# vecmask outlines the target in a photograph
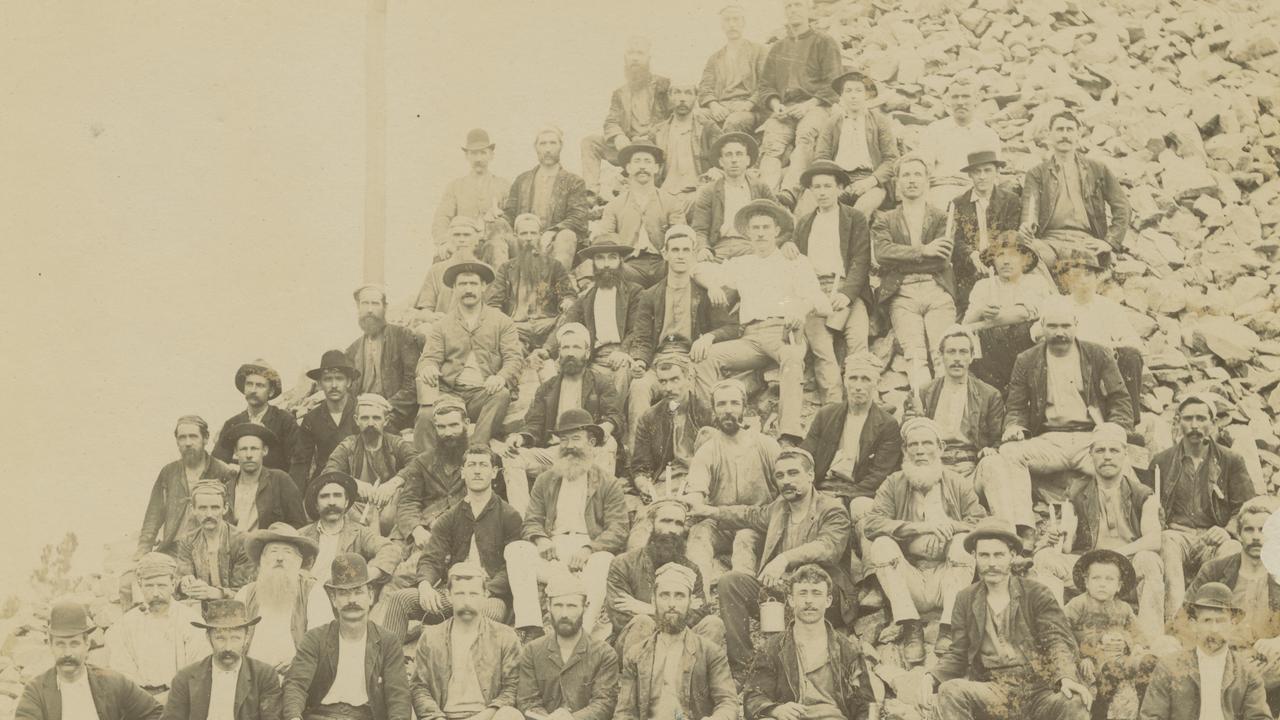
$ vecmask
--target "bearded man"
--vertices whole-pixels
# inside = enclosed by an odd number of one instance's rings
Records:
[[[233,600],[215,600],[202,604],[203,621],[193,621],[192,625],[205,631],[210,651],[203,659],[180,670],[174,677],[162,720],[206,720],[213,718],[273,719],[280,717],[282,693],[277,675],[271,666],[245,655],[251,629],[260,619],[248,617],[243,603]]]
[[[127,611],[106,633],[106,645],[109,657],[108,666],[131,679],[162,702],[169,689],[170,680],[180,668],[202,657],[205,645],[189,623],[198,617],[191,608],[174,600],[177,563],[171,556],[153,551],[143,556],[136,565],[135,575],[142,594],[142,604]]]
[[[195,524],[190,515],[190,489],[206,478],[225,482],[235,475],[235,469],[209,455],[207,448],[210,430],[206,421],[195,414],[179,417],[175,424],[174,435],[181,459],[166,464],[161,470],[153,486],[143,520],[134,557],[135,561],[153,549],[176,555],[178,541],[195,530]]]
[[[315,580],[309,572],[318,553],[319,547],[288,524],[278,523],[269,528],[248,534],[249,557],[258,565],[257,579],[240,590],[235,599],[243,602],[251,615],[261,616],[262,620],[252,635],[248,652],[251,656],[275,667],[278,673],[283,674],[293,659],[297,645],[308,630],[333,620],[331,609],[325,606],[314,607],[310,600]]]
[[[670,82],[667,78],[653,74],[650,69],[651,40],[640,37],[628,38],[624,51],[624,71],[626,82],[612,93],[608,113],[603,125],[603,135],[588,136],[582,140],[581,149],[583,177],[588,192],[600,193],[600,169],[602,160],[618,166],[626,165],[619,157],[622,150],[633,143],[652,141],[657,124],[667,118],[670,113]]]
[[[335,472],[346,474],[355,479],[358,492],[347,498],[353,505],[354,514],[360,523],[368,525],[381,537],[391,537],[394,529],[400,489],[403,481],[399,474],[417,454],[411,442],[403,440],[399,435],[385,430],[394,409],[381,395],[366,393],[356,399],[355,420],[357,433],[343,440],[334,450],[324,468],[324,474]]]
[[[607,720],[613,715],[618,691],[618,656],[610,646],[583,631],[586,592],[581,583],[571,578],[549,584],[546,589],[548,610],[555,632],[526,645],[521,653],[515,706],[529,717],[545,717],[560,720]]]
[[[420,549],[425,549],[429,540],[432,526],[440,516],[462,499],[465,489],[460,473],[464,452],[469,445],[465,409],[461,402],[453,398],[441,398],[431,413],[435,452],[418,454],[390,483],[400,485],[400,494],[396,504],[396,530],[407,542],[411,541]]]
[[[561,314],[567,312],[576,298],[576,289],[566,267],[549,253],[549,248],[542,248],[543,220],[531,213],[522,213],[515,218],[517,249],[515,256],[499,268],[486,298],[487,305],[498,309],[513,320],[527,351],[542,346]]]
[[[393,413],[388,419],[387,432],[396,433],[405,428],[413,427],[418,410],[417,392],[415,378],[417,361],[421,354],[424,338],[419,334],[400,325],[387,323],[386,316],[388,302],[386,287],[376,284],[365,284],[353,292],[358,312],[358,322],[363,334],[347,348],[346,355],[359,374],[359,381],[351,387],[353,392],[378,394],[388,399],[393,407]]]

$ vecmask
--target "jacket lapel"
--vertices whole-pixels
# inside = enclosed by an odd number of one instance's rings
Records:
[[[100,720],[115,720],[119,717],[119,713],[105,712],[103,710],[117,710],[117,708],[110,708],[105,703],[105,691],[102,685],[102,680],[96,668],[86,667],[87,680],[95,709]],[[60,702],[60,691],[58,695]]]
[[[772,558],[774,549],[780,544],[783,525],[783,515],[785,511],[785,501],[779,497],[771,508],[764,549],[759,562],[759,570]]]
[[[242,658],[240,669],[238,674],[233,706],[233,717],[239,717],[241,707],[247,699],[254,680],[250,666],[247,658]],[[202,689],[205,693],[203,706],[207,709],[209,701],[209,694],[211,690],[211,661],[206,659],[210,664],[209,673],[201,672],[201,678],[210,677],[210,683]]]
[[[816,217],[816,209],[803,217],[798,224],[793,235],[793,241],[800,253],[807,255],[810,235],[812,230],[812,226]]]
[[[849,246],[849,238],[851,234],[852,218],[852,213],[854,209],[842,204],[838,206],[839,210],[838,218],[840,258],[845,264],[847,269],[850,249]]]
[[[873,403],[870,408],[859,438],[858,467],[862,468],[864,463],[868,460],[873,446],[873,440],[878,434],[882,421],[878,406]]]
[[[48,712],[48,716],[45,720],[61,720],[62,712],[61,697],[56,678],[56,669],[50,669],[47,673],[46,677],[44,681]]]
[[[627,328],[625,322],[628,306],[628,295],[626,290],[630,285],[624,281],[620,284],[616,291],[615,313],[616,317],[616,325],[620,339],[624,339]]]

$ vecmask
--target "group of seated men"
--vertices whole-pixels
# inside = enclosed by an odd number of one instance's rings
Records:
[[[1129,225],[1125,193],[1105,164],[1079,152],[1080,122],[1070,111],[1052,117],[1049,156],[1015,187],[1000,183],[999,137],[976,116],[980,89],[971,77],[951,79],[946,117],[923,129],[919,148],[901,148],[871,78],[842,68],[839,43],[811,25],[809,0],[784,0],[787,34],[766,48],[745,39],[740,7],[719,12],[727,43],[708,60],[700,82],[683,84],[650,74],[647,43],[626,44],[626,83],[614,93],[602,136],[582,140],[584,181],[559,165],[563,134],[549,126],[534,136],[538,165],[509,184],[487,171],[495,149],[484,130],[471,131],[463,148],[473,173],[450,184],[433,230],[448,251],[423,280],[410,327],[389,323],[386,288],[366,284],[353,293],[361,336],[308,372],[319,396],[301,419],[271,403],[284,390],[279,373],[259,359],[233,375],[247,408],[224,423],[211,452],[209,423],[192,414],[174,424],[180,458],[160,469],[145,512],[133,568],[120,590],[128,611],[104,633],[108,669],[85,663],[97,632],[85,608],[69,601],[53,607],[48,635],[56,666],[27,686],[17,717],[182,718],[543,719],[864,718],[888,698],[937,709],[940,717],[1266,718],[1280,703],[1280,570],[1263,564],[1262,539],[1272,506],[1240,452],[1220,442],[1221,397],[1190,394],[1177,403],[1177,444],[1154,448],[1147,468],[1131,466],[1143,361],[1121,306],[1098,292]],[[887,348],[905,358],[910,388],[900,406],[881,402]],[[884,682],[864,650],[883,641],[916,683]],[[600,184],[603,162],[621,166],[624,180],[610,199]],[[771,383],[778,391],[776,418],[758,412]],[[805,388],[811,379],[822,406],[806,421]],[[401,649],[417,632],[415,658],[406,672]],[[515,400],[528,404],[522,419],[507,417]]]

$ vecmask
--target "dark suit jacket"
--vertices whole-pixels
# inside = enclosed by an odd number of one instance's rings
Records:
[[[781,705],[805,700],[801,691],[804,679],[799,664],[794,632],[789,625],[787,630],[771,638],[756,653],[751,666],[751,673],[744,689],[744,715],[747,720],[764,720],[772,717],[772,711]],[[838,632],[827,622],[828,656],[835,685],[835,703],[846,720],[859,720],[867,716],[868,704],[875,701],[866,664],[856,640],[842,632]]]
[[[642,288],[637,284],[622,279],[617,289],[616,306],[616,320],[623,351],[627,351],[627,341],[630,336],[630,330],[636,322],[639,308],[638,299]],[[563,316],[563,323],[581,323],[588,329],[591,345],[594,350],[596,339],[596,320],[594,310],[594,304],[598,288],[594,286],[583,294]],[[543,346],[554,354],[558,352],[558,342],[553,331]]]
[[[292,451],[298,430],[298,425],[293,414],[274,405],[269,405],[262,419],[262,424],[273,432],[279,441],[280,447],[270,447],[264,461],[265,467],[288,472],[292,458]],[[216,459],[235,465],[232,457],[234,449],[227,441],[231,429],[237,425],[249,422],[248,411],[243,411],[225,421],[219,432],[217,442],[211,453]]]
[[[416,411],[418,402],[416,395],[416,366],[423,349],[424,337],[418,333],[399,325],[387,324],[383,332],[383,346],[379,368],[384,396],[399,413],[411,415]],[[364,335],[352,342],[346,351],[347,357],[360,372],[362,378],[367,376],[363,349]]]
[[[828,477],[828,472],[841,443],[848,407],[846,402],[825,404],[816,414],[801,446],[814,456],[815,487],[839,496],[873,498],[884,479],[900,467],[902,459],[901,439],[898,422],[887,412],[874,403],[869,411],[860,436],[854,483]]]
[[[920,246],[913,246],[902,206],[889,211],[876,213],[872,225],[871,234],[876,259],[880,267],[881,284],[879,288],[879,299],[886,302],[896,294],[906,274],[931,274],[945,290],[954,297],[955,289],[953,265],[954,253],[946,260],[935,257],[922,257],[922,251],[925,245],[946,235],[946,213],[932,206],[927,206]]]
[[[1113,354],[1104,346],[1077,339],[1083,383],[1083,397],[1086,407],[1098,410],[1104,422],[1114,422],[1129,430],[1134,426],[1131,397],[1121,376]],[[1004,429],[1016,425],[1025,429],[1028,436],[1039,435],[1043,430],[1048,399],[1047,344],[1043,342],[1019,354],[1015,361],[1007,393]]]
[[[596,423],[608,422],[612,424],[614,437],[620,437],[622,428],[622,400],[618,394],[611,377],[595,372],[589,367],[583,371],[581,386],[581,399],[579,407],[589,412]],[[563,376],[557,375],[539,385],[526,413],[523,433],[538,446],[546,447],[551,439],[551,431],[556,426]]]
[[[1160,659],[1154,671],[1141,704],[1139,720],[1195,720],[1199,717],[1201,693],[1201,681],[1196,650],[1192,648]],[[1255,670],[1246,662],[1244,656],[1232,651],[1226,661],[1222,683],[1222,716],[1234,720],[1269,720],[1272,716],[1266,702],[1265,683]]]
[[[553,186],[550,217],[542,218],[544,231],[572,230],[581,239],[587,235],[588,208],[585,183],[580,176],[570,173],[561,166]],[[504,211],[508,222],[514,226],[515,218],[520,214],[533,212],[534,183],[538,167],[534,168],[519,175],[512,184]]]
[[[244,656],[239,671],[234,702],[234,717],[238,720],[281,720],[282,691],[274,668],[266,663]],[[206,720],[208,716],[212,684],[212,657],[210,656],[178,671],[170,685],[170,689],[162,720]]]
[[[1179,484],[1184,482],[1200,485],[1199,489],[1207,512],[1214,518],[1216,525],[1225,526],[1245,502],[1255,496],[1256,492],[1243,457],[1238,453],[1216,442],[1211,445],[1201,472],[1207,474],[1207,482],[1202,484],[1199,476],[1190,474],[1180,459],[1183,454],[1182,442],[1158,453],[1150,460],[1149,475],[1159,468],[1162,479],[1160,504],[1166,514],[1169,510],[1175,490]]]
[[[883,113],[867,108],[865,124],[868,152],[873,165],[872,172],[881,187],[887,187],[896,169],[896,163],[900,155],[890,119]],[[844,110],[837,105],[833,107],[830,117],[819,131],[814,160],[825,160],[834,161],[838,154],[841,131],[845,116]]]
[[[617,554],[625,550],[630,524],[621,482],[593,465],[590,470],[584,514],[592,552],[607,552]],[[523,539],[532,543],[541,537],[550,537],[556,525],[558,496],[563,480],[560,471],[553,467],[538,476],[530,493],[529,506],[525,514],[522,529]]]
[[[654,600],[656,587],[653,559],[647,547],[639,547],[615,556],[611,562],[608,573],[607,592],[604,608],[614,628],[616,638],[635,615],[631,612],[617,609],[615,605],[617,600],[626,597],[652,604]],[[691,628],[695,626],[712,611],[703,600],[705,596],[704,583],[700,568],[693,562],[684,557],[679,562],[693,571],[695,576],[690,609],[686,625]]]
[[[155,720],[161,717],[163,709],[150,695],[135,683],[119,673],[106,668],[87,665],[88,683],[99,720]],[[35,678],[25,686],[14,716],[15,720],[62,720],[61,694],[57,682],[56,669],[51,668]]]
[[[997,448],[1000,444],[1003,429],[1005,413],[1004,401],[999,391],[970,373],[967,380],[967,392],[966,405],[960,428],[963,435],[975,443],[974,449]],[[923,415],[930,418],[935,418],[939,400],[946,378],[939,377],[926,384],[921,393],[921,400],[924,406]],[[903,421],[921,414],[909,401],[904,410]]]
[[[547,255],[538,255],[535,260],[534,277],[532,281],[532,295],[528,307],[530,317],[549,318],[557,316],[560,312],[560,305],[563,300],[575,298],[577,293],[576,288],[568,272],[558,260]],[[512,317],[517,306],[519,288],[522,281],[519,260],[511,259],[498,269],[494,282],[488,289],[485,303]]]
[[[870,315],[874,311],[874,302],[869,282],[870,270],[870,234],[866,218],[854,207],[838,204],[840,253],[845,265],[845,277],[839,291],[852,301],[861,299]],[[816,210],[800,219],[796,227],[793,241],[802,254],[808,255],[810,234],[817,214]]]
[[[633,143],[646,139],[653,140],[656,132],[656,126],[670,115],[670,104],[669,100],[670,80],[664,76],[652,75],[649,82],[649,105],[648,112],[652,125],[646,129],[632,125],[633,110],[631,106],[631,96],[626,86],[619,87],[612,93],[608,113],[603,124],[603,138],[606,144],[612,146],[615,137],[620,134],[625,136]]]
[[[715,181],[702,187],[698,191],[693,205],[689,211],[689,222],[697,238],[698,246],[714,250],[720,238],[720,231],[725,221],[725,178],[720,178]],[[765,183],[749,175],[746,179],[751,199],[776,199],[773,190]]]
[[[971,254],[978,248],[979,232],[976,203],[972,200],[972,190],[966,190],[951,201],[954,208],[954,230],[955,250],[952,257],[955,262],[955,274],[957,286],[957,308],[962,316],[970,293],[978,278],[982,276],[982,268],[974,264]],[[991,197],[986,209],[987,238],[989,243],[995,243],[1002,232],[1018,230],[1021,217],[1021,196],[998,183],[993,189]]]
[[[298,489],[305,489],[311,479],[319,474],[336,446],[345,438],[358,432],[355,422],[355,395],[351,394],[343,410],[340,425],[335,425],[324,401],[305,414],[294,445],[291,465],[289,473]]]
[[[724,648],[691,631],[686,631],[683,638],[684,650],[682,657],[681,687],[675,690],[678,694],[679,706],[687,709],[690,717],[705,720],[734,720],[739,714],[737,691]],[[617,706],[613,720],[646,720],[652,716],[650,707],[653,683],[662,680],[652,677],[657,634],[653,634],[624,649],[618,691]]]
[[[276,522],[284,522],[298,529],[306,524],[300,492],[288,474],[282,471],[264,468],[259,479],[259,486],[256,495],[256,508],[258,516],[257,528],[264,529]],[[227,508],[224,519],[233,526],[238,525],[235,516],[234,499],[239,478],[238,474],[226,483]]]
[[[628,329],[628,335],[625,342],[633,358],[644,361],[648,366],[652,366],[656,349],[660,344],[666,310],[667,277],[665,277],[653,286],[638,293],[635,321]],[[690,324],[693,337],[687,339],[693,342],[705,333],[711,333],[716,343],[741,337],[742,328],[728,312],[712,305],[705,289],[690,280],[691,296],[691,315]]]
[[[339,658],[338,620],[307,632],[298,647],[283,684],[283,714],[286,719],[304,717],[304,710],[319,706],[334,682]],[[411,717],[411,704],[401,645],[390,635],[381,630],[376,623],[367,622],[364,669],[369,702],[374,720],[404,720]]]
[[[721,134],[720,129],[713,123],[701,119],[693,113],[691,138],[693,142],[693,155],[696,173],[700,176],[710,168],[716,166],[718,158],[713,156],[712,146]],[[654,132],[654,145],[664,150],[669,161],[674,151],[669,146],[672,117],[669,117],[656,125]],[[670,162],[663,164],[655,185],[661,187],[665,181]]]
[[[1129,225],[1130,209],[1125,191],[1107,165],[1077,152],[1082,185],[1082,198],[1092,234],[1117,249],[1121,248]],[[1027,172],[1023,184],[1022,208],[1021,217],[1035,224],[1033,229],[1040,237],[1052,217],[1058,197],[1061,180],[1057,162],[1051,157]],[[1106,215],[1107,209],[1111,216],[1108,224]]]
[[[616,652],[610,645],[584,632],[567,660],[562,659],[558,638],[552,633],[526,644],[521,653],[515,706],[523,712],[545,716],[562,707],[572,712],[575,720],[609,720],[613,715],[617,700],[619,663]]]

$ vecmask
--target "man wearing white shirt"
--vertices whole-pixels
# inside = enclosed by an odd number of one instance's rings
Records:
[[[170,691],[162,720],[266,720],[280,717],[282,693],[277,673],[270,665],[246,656],[249,634],[260,618],[250,618],[243,603],[233,600],[213,600],[203,603],[203,622],[193,621],[191,625],[205,630],[211,652],[205,658],[182,669],[173,677]]]
[[[164,553],[152,552],[143,556],[136,565],[135,575],[142,594],[142,604],[126,612],[105,634],[110,666],[139,684],[163,703],[172,678],[179,669],[197,660],[204,653],[204,642],[190,624],[197,613],[187,605],[177,602],[174,595],[176,585],[177,561]]]
[[[824,317],[832,312],[830,300],[822,291],[812,265],[804,258],[787,259],[778,248],[779,238],[793,228],[792,216],[774,201],[756,200],[743,207],[735,216],[735,226],[751,239],[753,254],[733,258],[719,266],[701,263],[695,272],[695,280],[707,288],[712,297],[723,296],[722,287],[737,290],[739,297],[739,317],[744,329],[742,338],[713,344],[706,357],[697,367],[698,390],[709,397],[710,389],[724,374],[757,369],[776,363],[780,370],[779,432],[803,436],[800,420],[803,388],[803,365],[807,346],[802,328],[810,311]]]
[[[984,150],[999,152],[1001,145],[999,136],[975,115],[981,88],[975,79],[961,74],[954,79],[948,89],[945,99],[949,115],[930,124],[920,134],[921,142],[917,152],[930,163],[929,172],[931,184],[927,200],[934,206],[944,208],[958,195],[970,187],[970,181],[963,169],[969,165],[968,154]]]
[[[832,161],[850,174],[850,182],[842,194],[853,201],[853,206],[867,218],[882,204],[887,194],[900,155],[891,120],[883,113],[874,109],[874,101],[879,96],[875,81],[859,72],[846,72],[835,79],[832,84],[839,96],[839,102],[830,119],[819,134],[815,159]],[[801,198],[797,211],[800,215],[808,200]]]
[[[718,179],[701,187],[689,212],[689,224],[695,231],[697,260],[702,261],[718,258],[723,260],[751,253],[750,243],[735,226],[734,219],[741,208],[755,199],[774,199],[774,194],[769,185],[746,173],[759,157],[759,146],[749,133],[731,132],[719,137],[712,146],[712,157],[717,159],[719,170],[708,171]]]

